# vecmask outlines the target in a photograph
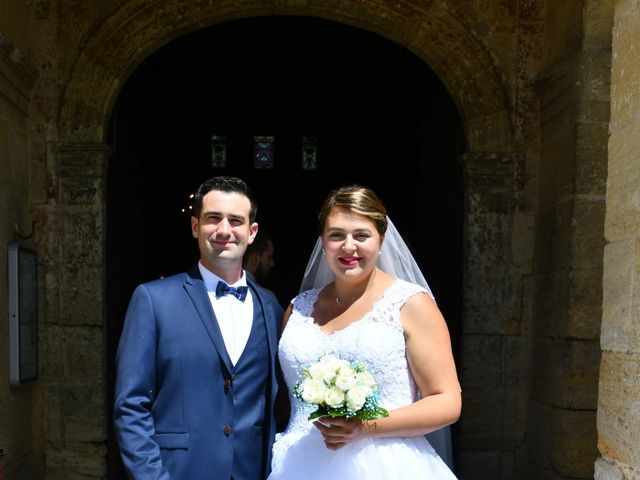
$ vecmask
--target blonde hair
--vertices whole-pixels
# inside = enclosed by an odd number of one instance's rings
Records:
[[[323,231],[327,217],[336,209],[341,209],[366,217],[374,223],[376,230],[383,237],[387,229],[387,212],[385,207],[377,195],[371,189],[357,185],[352,185],[339,188],[331,192],[324,202],[318,216],[320,235]]]

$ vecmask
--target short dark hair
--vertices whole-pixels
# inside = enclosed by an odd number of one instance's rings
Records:
[[[195,193],[193,202],[194,216],[199,218],[202,208],[203,197],[211,191],[235,192],[245,196],[249,199],[250,203],[249,221],[252,223],[256,220],[258,207],[255,195],[249,185],[240,178],[228,176],[216,176],[210,178],[200,185]]]

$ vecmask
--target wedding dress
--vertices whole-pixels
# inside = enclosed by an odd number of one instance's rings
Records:
[[[454,475],[423,436],[364,439],[350,443],[336,451],[327,449],[319,430],[307,419],[311,407],[298,401],[291,393],[299,377],[301,368],[316,363],[323,354],[332,354],[340,358],[362,362],[377,380],[380,393],[379,405],[390,410],[412,403],[416,399],[418,392],[407,362],[403,330],[399,317],[401,308],[410,296],[426,290],[422,287],[397,278],[364,317],[342,329],[329,334],[322,331],[311,316],[321,288],[315,288],[302,293],[293,300],[293,312],[289,318],[279,344],[279,357],[288,389],[292,409],[289,423],[285,431],[277,435],[273,450],[272,472],[268,480],[328,479],[335,480],[456,480]]]

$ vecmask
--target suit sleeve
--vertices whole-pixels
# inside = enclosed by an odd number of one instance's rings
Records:
[[[116,379],[114,413],[114,426],[123,462],[132,479],[149,479],[166,480],[170,479],[169,473],[163,468],[159,445],[155,439],[155,425],[151,412],[156,392],[156,350],[157,330],[152,301],[146,286],[142,285],[135,290],[128,308],[116,356]]]

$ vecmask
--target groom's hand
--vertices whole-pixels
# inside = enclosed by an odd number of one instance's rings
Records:
[[[363,423],[360,419],[350,419],[326,417],[322,417],[313,423],[320,431],[324,439],[326,447],[331,450],[337,450],[343,447],[347,444],[362,437],[364,432]]]

